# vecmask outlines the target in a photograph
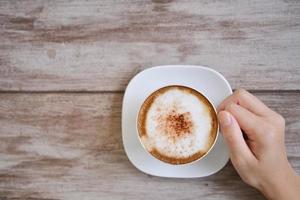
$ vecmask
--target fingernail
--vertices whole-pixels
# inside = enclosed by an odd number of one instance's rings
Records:
[[[225,112],[220,113],[219,116],[219,121],[222,127],[223,126],[228,126],[232,123],[232,119],[230,114],[229,113],[224,111]]]

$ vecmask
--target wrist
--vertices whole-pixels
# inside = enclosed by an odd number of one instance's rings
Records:
[[[258,189],[263,193],[266,198],[271,200],[288,199],[292,200],[298,198],[300,194],[299,193],[300,191],[297,191],[300,186],[300,178],[291,167],[289,164],[289,167],[284,170],[280,172],[282,174],[279,176],[275,176],[270,179],[265,179],[267,180],[266,182],[262,182]]]

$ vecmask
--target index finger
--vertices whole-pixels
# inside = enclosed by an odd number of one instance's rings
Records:
[[[218,111],[225,110],[225,108],[229,105],[233,103],[237,104],[243,107],[257,115],[261,116],[265,116],[269,114],[271,111],[271,109],[269,108],[262,102],[256,97],[247,91],[243,89],[237,89],[232,95],[228,97],[219,105],[217,109]]]

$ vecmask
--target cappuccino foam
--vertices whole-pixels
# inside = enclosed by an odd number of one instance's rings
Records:
[[[141,141],[144,146],[149,152],[160,160],[174,164],[183,164],[197,159],[207,153],[215,140],[217,129],[215,112],[212,106],[205,97],[193,90],[193,89],[181,86],[168,86],[151,95],[145,103],[145,107],[142,119],[140,123],[144,127],[139,131]]]

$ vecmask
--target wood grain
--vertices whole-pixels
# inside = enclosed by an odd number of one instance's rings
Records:
[[[300,1],[290,0],[202,1],[154,0],[90,1],[70,0],[47,1],[37,0],[20,1],[16,0],[1,0],[0,5],[0,199],[69,199],[73,200],[80,199],[206,199],[210,200],[223,199],[263,199],[262,195],[243,183],[230,163],[217,174],[205,178],[195,179],[171,179],[155,177],[144,174],[133,167],[124,152],[121,137],[121,113],[122,93],[131,78],[141,70],[157,65],[174,64],[188,64],[209,66],[223,73],[234,88],[242,87],[255,91],[260,98],[286,118],[286,141],[288,157],[295,170],[300,174],[300,69]]]
[[[211,200],[220,199],[264,199],[259,193],[242,182],[230,163],[218,173],[207,178],[191,179],[171,179],[154,177],[146,175],[134,168],[128,160],[123,149],[121,138],[121,110],[122,94],[114,93],[92,93],[88,94],[72,93],[65,94],[59,93],[35,93],[29,94],[1,93],[0,98],[0,199],[112,199],[207,199]],[[300,114],[300,94],[286,92],[281,94],[273,93],[258,93],[257,95],[270,106],[286,117],[286,143],[289,160],[298,173],[300,172],[300,124],[299,120]]]
[[[189,0],[183,1],[163,0],[143,1],[129,0],[125,1],[97,0],[85,1],[74,0],[58,1],[31,1],[1,0],[0,8],[0,90],[7,91],[122,91],[130,79],[138,72],[146,68],[158,65],[171,64],[192,64],[209,66],[219,71],[227,77],[233,88],[242,87],[249,89],[268,90],[300,90],[300,1],[287,0],[223,1],[195,1]]]

